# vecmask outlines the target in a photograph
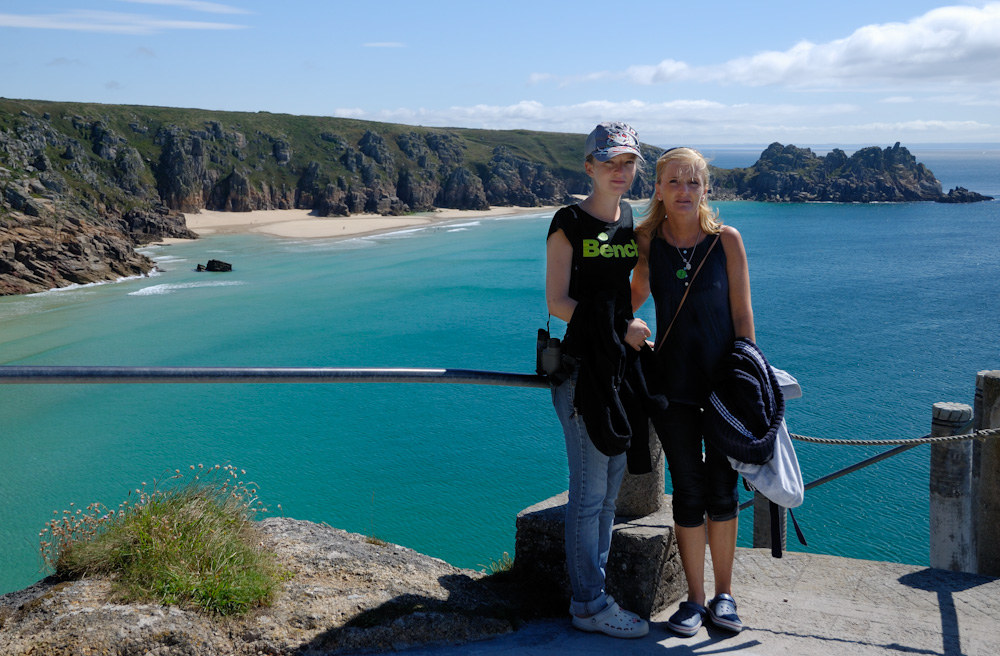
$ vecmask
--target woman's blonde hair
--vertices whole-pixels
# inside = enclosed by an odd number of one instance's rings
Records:
[[[664,170],[671,161],[678,161],[689,166],[701,181],[705,189],[709,189],[710,175],[707,161],[701,153],[691,148],[679,147],[669,149],[660,156],[656,163],[656,183],[659,183]],[[636,228],[637,232],[651,239],[656,236],[666,217],[664,202],[658,198],[655,188],[645,209],[637,213],[644,218],[641,224]],[[707,234],[717,234],[722,231],[723,223],[718,217],[718,210],[708,206],[707,193],[701,199],[698,208],[701,230]]]

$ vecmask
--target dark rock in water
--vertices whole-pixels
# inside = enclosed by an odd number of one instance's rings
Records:
[[[198,272],[202,272],[206,271],[206,267],[202,264],[198,264],[196,268],[197,273]]]
[[[227,272],[232,271],[232,265],[229,263],[212,259],[214,260],[209,260],[206,266],[206,270],[210,272]]]
[[[976,192],[973,192],[963,187],[957,187],[950,190],[947,194],[935,200],[942,203],[967,203],[993,200],[993,197],[982,195]]]

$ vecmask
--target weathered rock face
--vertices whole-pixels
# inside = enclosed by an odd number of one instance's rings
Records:
[[[551,203],[551,199],[558,198],[560,203],[573,202],[563,181],[559,180],[544,166],[513,155],[506,146],[499,146],[494,149],[492,158],[488,165],[488,174],[485,179],[484,186],[486,202],[493,205],[502,204],[530,207]],[[542,198],[546,199],[544,204]]]
[[[462,642],[481,639],[512,631],[513,605],[482,574],[453,567],[444,562],[395,545],[369,543],[363,536],[292,519],[272,518],[260,523],[265,547],[274,550],[289,577],[271,607],[259,609],[247,616],[222,620],[179,608],[145,604],[126,605],[116,602],[109,581],[98,578],[62,583],[47,579],[27,589],[0,597],[0,643],[4,656],[38,655],[65,656],[90,653],[182,655],[186,656],[332,654],[363,650],[390,651],[432,642]]]
[[[481,179],[465,167],[458,167],[448,177],[438,195],[435,202],[438,207],[461,209],[484,210],[489,208]]]
[[[38,226],[21,226],[0,230],[0,294],[24,294],[77,284],[84,284],[146,274],[152,269],[152,262],[135,252],[130,241],[120,231],[98,226],[68,223],[60,227]]]
[[[150,272],[154,263],[136,252],[133,246],[170,236],[194,238],[179,214],[169,212],[159,201],[153,178],[139,151],[104,121],[88,121],[76,116],[66,118],[69,132],[53,128],[48,117],[37,118],[25,111],[13,122],[0,120],[0,294],[32,293],[63,286],[104,281]]]

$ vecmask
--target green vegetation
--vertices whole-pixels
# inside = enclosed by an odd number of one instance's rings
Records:
[[[113,511],[96,502],[83,509],[65,510],[52,519],[40,533],[40,550],[43,558],[60,578],[73,579],[99,574],[111,577],[116,591],[124,602],[150,602],[176,605],[222,615],[238,614],[270,603],[282,575],[271,553],[265,550],[252,521],[257,512],[268,512],[258,498],[255,485],[239,479],[246,472],[229,465],[206,468],[192,465],[193,477],[187,480],[178,469],[161,486],[156,481],[149,490],[145,482]]]
[[[214,111],[201,109],[4,99],[0,97],[0,128],[14,131],[26,121],[21,112],[33,117],[49,116],[47,123],[59,133],[74,136],[86,149],[95,141],[91,126],[97,121],[103,122],[111,135],[125,138],[147,163],[158,163],[163,149],[162,131],[177,130],[185,136],[207,131],[213,133],[215,141],[206,143],[212,154],[205,167],[223,178],[235,168],[248,169],[251,184],[287,185],[294,188],[303,169],[313,160],[322,164],[322,181],[329,184],[341,176],[349,180],[357,174],[348,162],[342,161],[347,148],[356,148],[367,131],[383,136],[388,154],[399,168],[417,168],[400,147],[399,138],[407,134],[415,134],[422,138],[430,134],[449,135],[461,148],[461,162],[472,170],[490,161],[497,146],[506,146],[516,156],[544,165],[560,178],[567,176],[585,187],[590,186],[582,167],[583,135],[522,130],[495,130],[452,128],[432,128],[341,118],[253,112]],[[288,145],[292,159],[286,164],[279,163],[274,156],[274,146],[279,140]],[[246,142],[238,148],[239,156],[234,155],[234,144],[218,135],[241,135]],[[376,175],[394,186],[397,180],[379,169]],[[436,154],[431,152],[430,159],[436,165],[441,163]],[[50,160],[58,162],[60,153],[50,152]],[[102,165],[111,169],[112,161]]]
[[[514,561],[507,551],[503,553],[499,560],[495,560],[491,559],[489,565],[479,565],[482,569],[483,572],[489,575],[493,575],[510,572],[513,567]]]

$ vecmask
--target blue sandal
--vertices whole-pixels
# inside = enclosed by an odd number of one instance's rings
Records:
[[[679,608],[667,621],[667,627],[673,631],[685,637],[690,637],[696,634],[703,624],[704,618],[708,611],[705,607],[694,602],[684,601],[679,604]]]
[[[725,593],[721,593],[708,603],[709,615],[712,622],[720,628],[739,633],[743,630],[744,626],[737,614],[735,601],[731,595]]]

